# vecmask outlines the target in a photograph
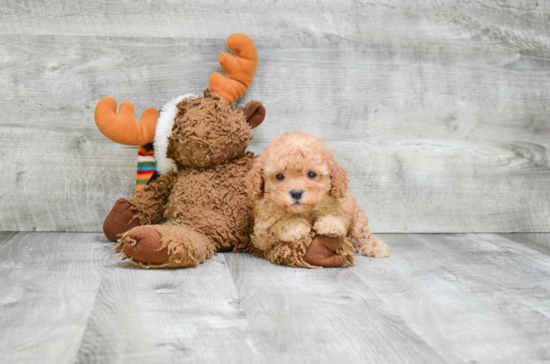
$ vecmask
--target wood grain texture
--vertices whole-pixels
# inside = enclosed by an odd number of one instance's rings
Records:
[[[444,358],[440,356],[405,324],[402,320],[387,308],[376,294],[353,273],[353,269],[335,269],[309,270],[289,267],[285,269],[266,261],[242,254],[226,255],[240,298],[241,305],[246,314],[253,334],[258,337],[261,347],[272,363],[360,362],[392,363],[405,362],[445,362]]]
[[[114,256],[111,243],[96,233],[5,233],[0,233],[0,348],[3,363],[127,363],[189,362],[270,363],[304,362],[309,363],[358,362],[393,363],[543,363],[550,361],[550,255],[532,247],[547,244],[550,234],[514,234],[513,238],[494,234],[385,234],[380,236],[391,246],[392,255],[384,260],[357,256],[354,267],[311,270],[277,266],[246,254],[221,253],[195,269],[163,270],[145,270]]]
[[[96,299],[77,358],[78,363],[125,363],[129,362],[144,363],[220,363],[261,363],[261,355],[249,330],[247,319],[239,304],[239,299],[223,254],[214,257],[195,269],[165,270],[147,270],[113,258],[107,268]]]
[[[550,256],[550,236],[547,234],[500,234],[504,237],[508,239],[529,247],[529,248],[539,252],[548,256]]]
[[[147,106],[158,107],[175,95],[205,89],[210,72],[220,70],[216,59],[230,33],[241,30],[255,40],[260,59],[256,80],[241,102],[256,98],[265,104],[269,117],[256,131],[251,149],[258,152],[278,133],[299,129],[309,131],[324,139],[351,173],[351,189],[370,217],[374,232],[550,232],[550,169],[547,163],[550,145],[550,9],[546,3],[513,0],[505,3],[442,1],[363,1],[232,2],[230,7],[219,1],[191,3],[85,1],[36,3],[25,0],[0,3],[0,140],[5,154],[0,169],[0,231],[45,230],[99,231],[104,217],[117,198],[132,196],[137,149],[109,143],[94,127],[93,110],[96,102],[105,95],[134,102],[139,114]]]
[[[4,241],[4,234],[0,238],[0,338],[1,361],[5,363],[74,363],[101,280],[104,265],[112,254],[108,251],[112,243],[105,243],[105,239],[99,234],[51,233],[20,233]]]
[[[548,308],[550,297],[547,286],[550,282],[550,265],[540,259],[549,259],[548,255],[533,252],[531,257],[520,251],[530,249],[517,243],[516,250],[510,249],[508,240],[496,235],[439,235],[380,235],[392,248],[392,256],[385,260],[358,257],[354,271],[380,298],[388,307],[396,312],[414,331],[451,363],[472,362],[543,362],[549,360],[550,346],[548,327],[550,320]]]

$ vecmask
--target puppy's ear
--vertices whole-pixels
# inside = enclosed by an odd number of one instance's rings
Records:
[[[349,179],[346,170],[338,163],[333,156],[330,163],[330,169],[331,187],[330,194],[337,198],[343,198],[345,195],[348,188]]]
[[[246,175],[246,180],[247,192],[252,201],[259,199],[263,196],[264,189],[263,170],[263,164],[262,157],[261,155],[256,158],[253,167]]]

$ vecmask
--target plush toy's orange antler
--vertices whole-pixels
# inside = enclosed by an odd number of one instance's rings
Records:
[[[95,112],[95,121],[100,131],[108,138],[113,141],[121,144],[139,146],[153,142],[157,120],[159,116],[157,110],[151,107],[144,111],[141,120],[136,119],[134,105],[126,101],[121,104],[118,115],[116,111],[117,103],[115,99],[106,96],[98,102]],[[225,52],[220,54],[219,61],[227,77],[225,77],[219,73],[213,73],[210,78],[210,88],[212,92],[228,102],[236,101],[248,88],[254,78],[258,62],[256,49],[252,40],[246,35],[237,33],[230,36],[227,40],[227,46],[235,53],[235,57]]]
[[[256,48],[252,40],[244,34],[237,33],[230,36],[227,40],[227,47],[235,53],[235,56],[222,52],[219,57],[219,61],[226,75],[226,78],[221,74],[216,72],[211,74],[209,82],[211,91],[227,102],[234,102],[248,89],[254,78],[256,71],[258,60]]]
[[[106,137],[115,142],[126,145],[140,146],[154,141],[156,123],[159,116],[158,110],[151,107],[144,110],[141,121],[136,118],[134,106],[131,102],[123,102],[120,107],[118,115],[116,112],[117,104],[116,100],[110,97],[105,97],[98,102],[95,111],[95,118],[96,124],[99,129]]]

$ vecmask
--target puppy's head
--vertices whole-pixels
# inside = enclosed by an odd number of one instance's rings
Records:
[[[264,151],[256,160],[253,169],[248,173],[247,184],[250,197],[254,200],[264,198],[273,203],[279,208],[291,213],[306,213],[310,211],[322,201],[330,196],[341,198],[345,195],[349,181],[345,169],[338,164],[330,150],[326,148],[320,139],[306,132],[292,132],[279,135],[266,147]]]

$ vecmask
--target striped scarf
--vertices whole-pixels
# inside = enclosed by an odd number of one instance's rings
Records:
[[[138,153],[137,173],[136,184],[135,190],[136,194],[144,188],[149,182],[153,177],[156,171],[156,161],[155,159],[153,143],[148,143],[148,144],[141,146]]]

